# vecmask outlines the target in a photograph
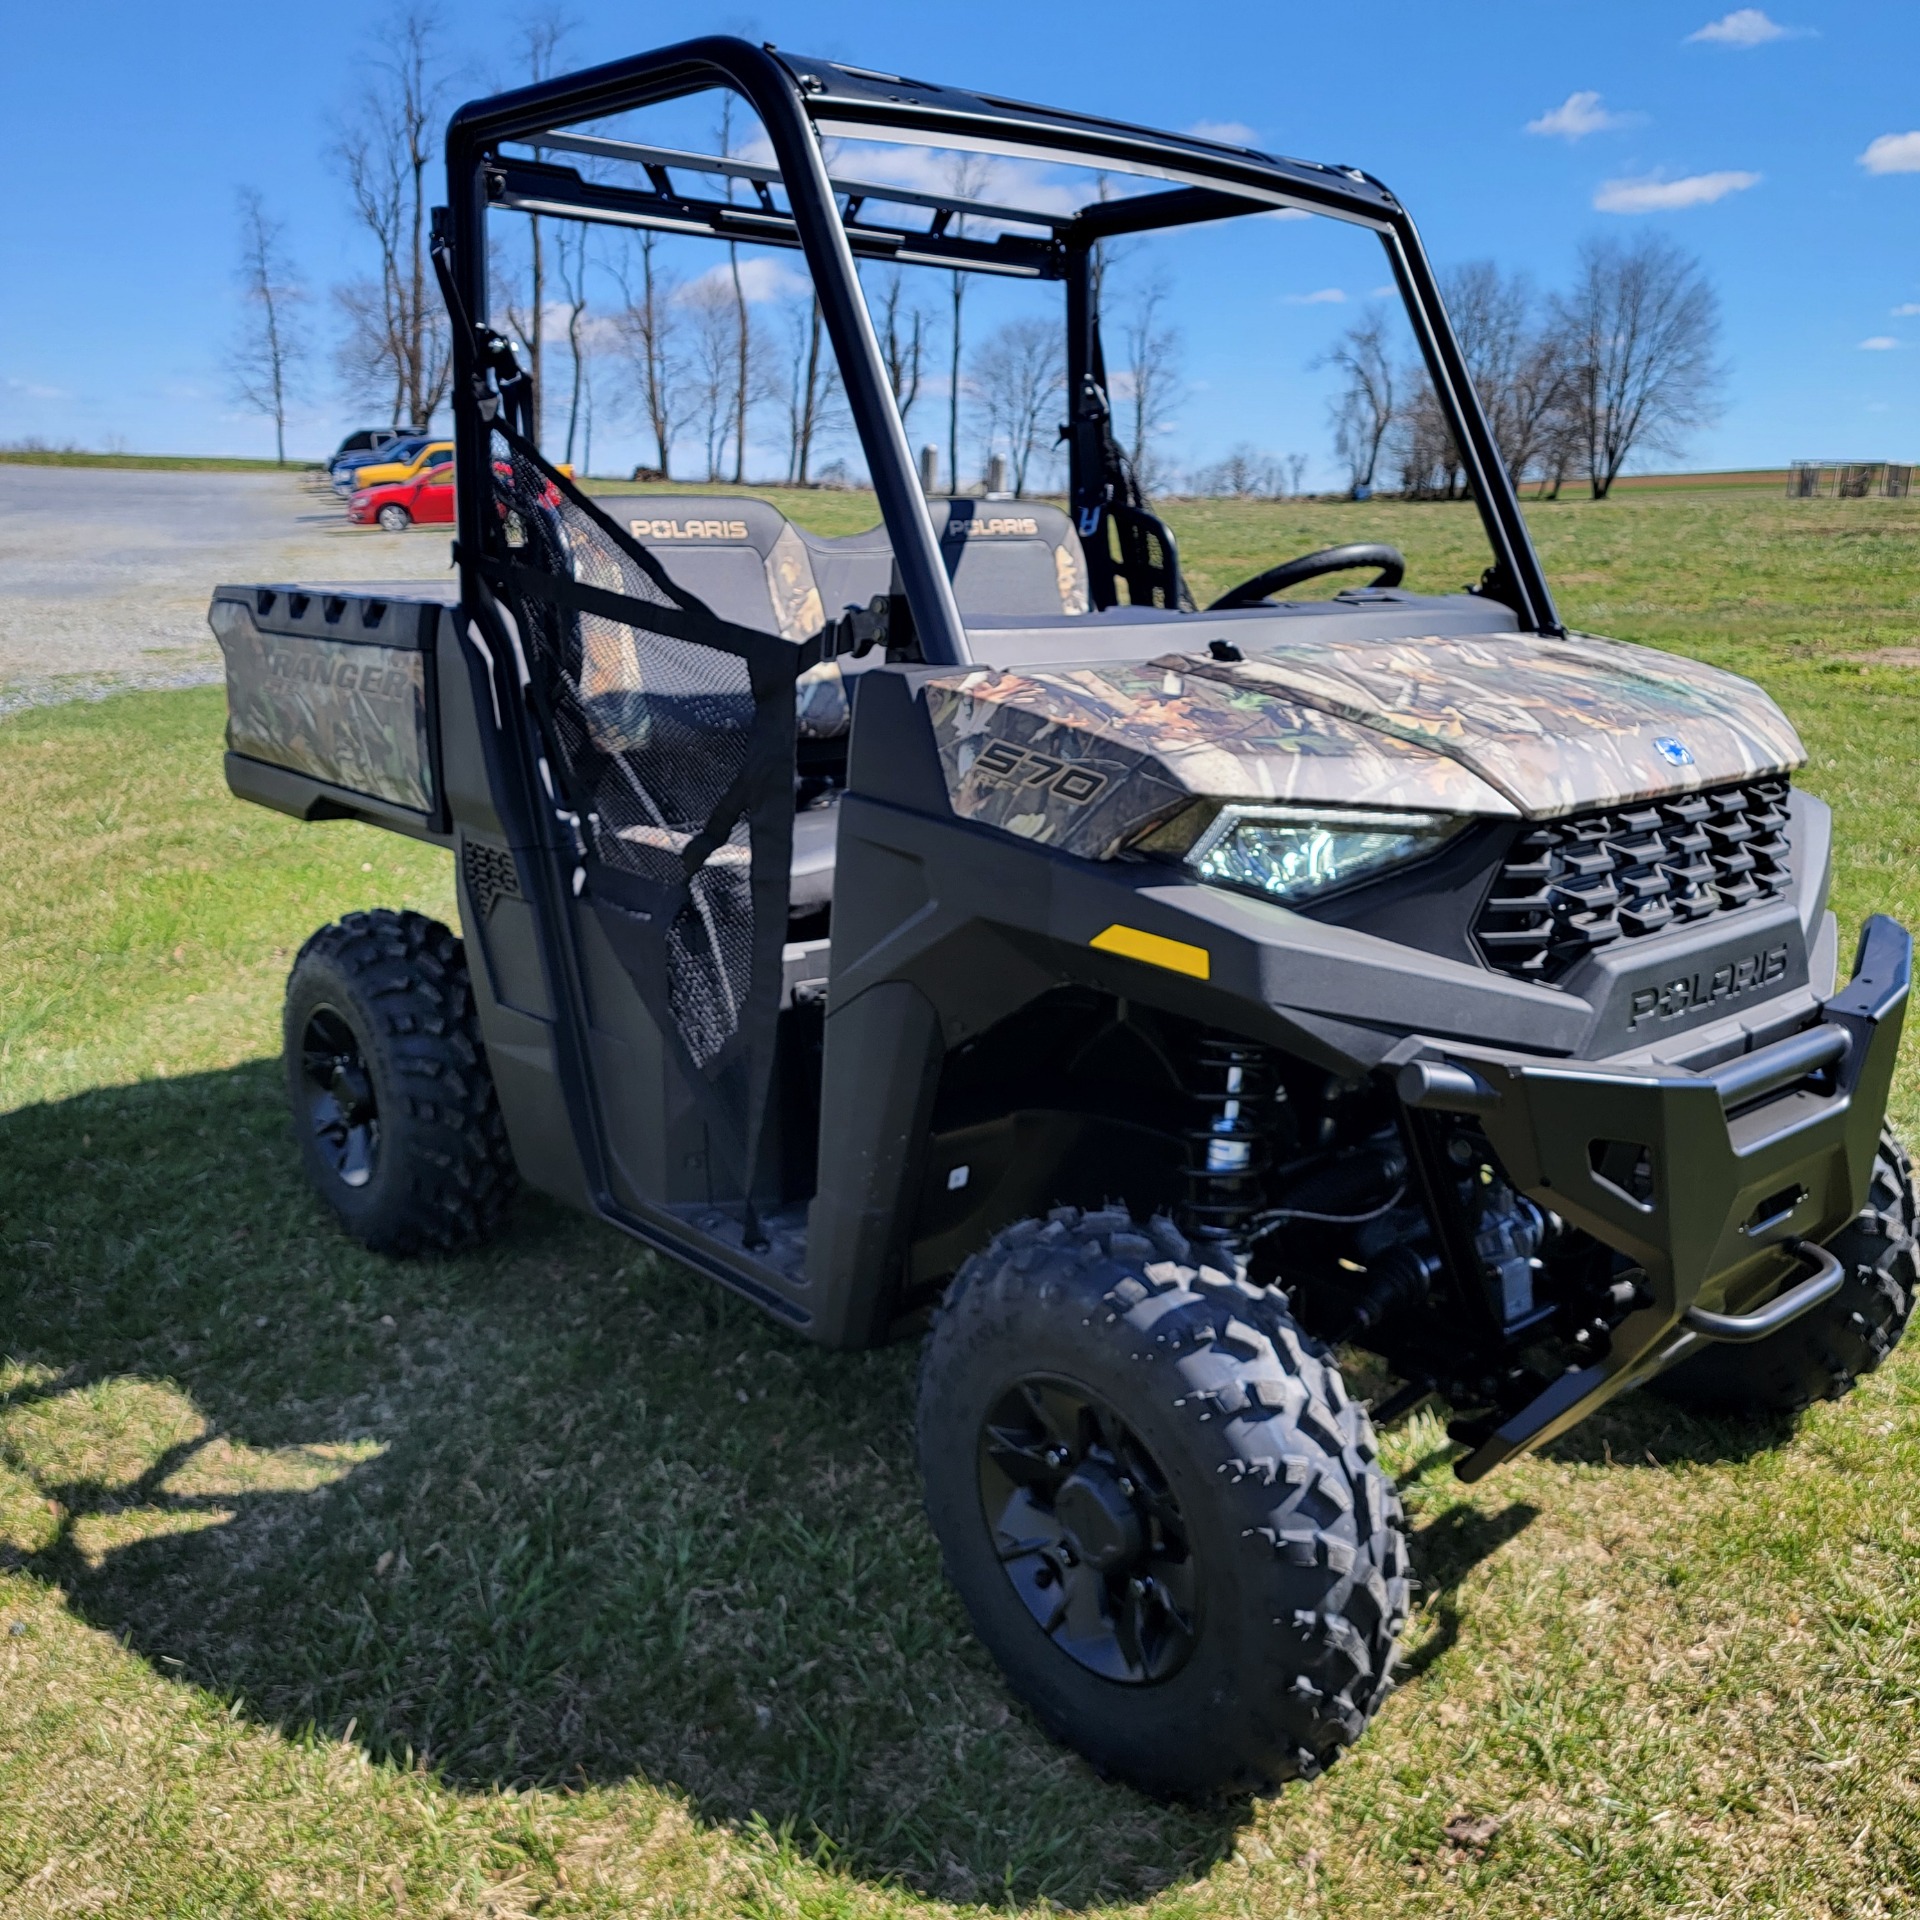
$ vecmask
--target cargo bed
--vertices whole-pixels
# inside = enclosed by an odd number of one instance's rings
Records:
[[[357,819],[443,844],[452,843],[441,772],[436,656],[442,625],[458,604],[457,581],[222,585],[214,595],[208,618],[224,654],[229,712],[225,771],[235,795],[305,820]]]

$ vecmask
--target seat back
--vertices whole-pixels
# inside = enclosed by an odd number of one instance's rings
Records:
[[[598,503],[662,564],[673,582],[698,598],[723,620],[798,642],[811,638],[824,624],[822,596],[816,583],[811,545],[781,513],[767,502],[735,496],[605,496]]]
[[[930,499],[926,505],[962,618],[969,616],[1050,617],[1086,613],[1090,600],[1084,556],[1067,513],[1047,503],[1030,501],[990,501],[963,497]],[[893,553],[884,526],[853,535],[830,539],[804,534],[824,608],[831,617],[889,591]]]

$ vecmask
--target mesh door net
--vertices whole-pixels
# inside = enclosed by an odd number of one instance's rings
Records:
[[[683,588],[516,432],[495,421],[493,430],[495,505],[489,576],[519,622],[534,711],[563,801],[578,814],[582,855],[575,888],[593,908],[749,1191],[772,1068],[787,914],[793,807],[796,647],[789,641],[721,620]]]

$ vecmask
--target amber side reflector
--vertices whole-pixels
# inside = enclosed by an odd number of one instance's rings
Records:
[[[1115,923],[1093,938],[1090,943],[1093,948],[1127,957],[1203,980],[1210,978],[1210,955],[1205,948]]]

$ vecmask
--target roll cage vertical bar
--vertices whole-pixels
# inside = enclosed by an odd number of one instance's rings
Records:
[[[485,159],[489,146],[670,100],[717,85],[733,88],[757,114],[772,146],[906,594],[923,658],[934,664],[966,664],[971,656],[855,270],[853,255],[799,82],[785,62],[742,40],[716,36],[692,41],[462,106],[452,118],[446,139],[454,276],[472,317],[486,313]],[[482,504],[491,498],[489,457],[472,354],[456,326],[454,400],[459,466],[459,529],[462,548],[477,559],[483,544]]]
[[[1486,588],[1492,596],[1514,606],[1523,627],[1548,636],[1564,633],[1513,484],[1491,430],[1414,223],[1404,210],[1396,207],[1394,220],[1380,235],[1442,408],[1448,420],[1495,558]]]

